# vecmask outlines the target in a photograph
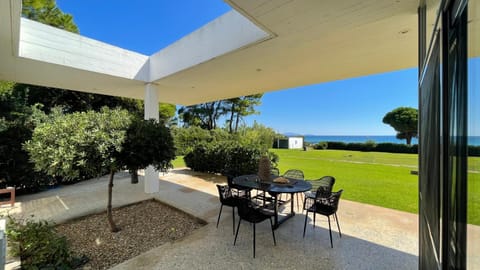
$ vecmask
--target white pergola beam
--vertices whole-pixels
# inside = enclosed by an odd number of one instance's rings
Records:
[[[185,69],[191,68],[197,65],[225,54],[262,41],[272,36],[258,27],[249,20],[233,9],[201,28],[151,56],[151,65],[150,81],[155,81]]]
[[[109,75],[134,80],[149,81],[149,69],[147,64],[149,57],[135,52],[130,51],[73,33],[33,21],[28,19],[22,18],[20,32],[20,43],[19,56],[25,58],[47,63],[55,64],[86,71]]]

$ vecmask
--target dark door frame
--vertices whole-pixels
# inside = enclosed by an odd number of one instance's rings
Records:
[[[419,143],[419,242],[419,269],[466,269],[467,179],[467,20],[467,0],[448,0],[441,3],[432,40],[427,42],[426,23],[426,1],[421,1],[418,11],[419,21],[419,105],[420,112],[419,131],[420,138]]]

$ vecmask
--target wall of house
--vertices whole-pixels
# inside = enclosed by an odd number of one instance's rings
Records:
[[[291,149],[302,149],[303,147],[303,137],[289,137],[288,142],[288,148]]]

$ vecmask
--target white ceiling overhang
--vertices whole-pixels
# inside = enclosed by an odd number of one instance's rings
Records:
[[[143,98],[145,83],[153,83],[159,91],[159,101],[187,105],[226,98],[380,73],[415,67],[417,63],[417,13],[418,0],[346,0],[342,1],[334,0],[226,0],[234,9],[150,57],[25,19],[21,18],[21,1],[8,0],[0,2],[0,79],[39,85],[134,98]],[[478,15],[469,22],[478,28]]]

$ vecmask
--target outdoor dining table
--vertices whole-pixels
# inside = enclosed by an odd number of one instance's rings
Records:
[[[309,181],[295,179],[291,179],[287,177],[283,177],[289,180],[289,183],[284,184],[282,183],[275,183],[273,180],[279,176],[272,175],[268,181],[261,181],[258,175],[253,174],[251,175],[243,175],[233,178],[232,183],[233,184],[241,187],[255,189],[267,192],[274,198],[273,208],[274,212],[274,222],[273,226],[275,230],[284,222],[295,215],[294,208],[294,194],[307,191],[313,187]],[[278,209],[279,205],[278,194],[286,193],[291,195],[290,201],[291,211],[285,216],[279,216]]]

